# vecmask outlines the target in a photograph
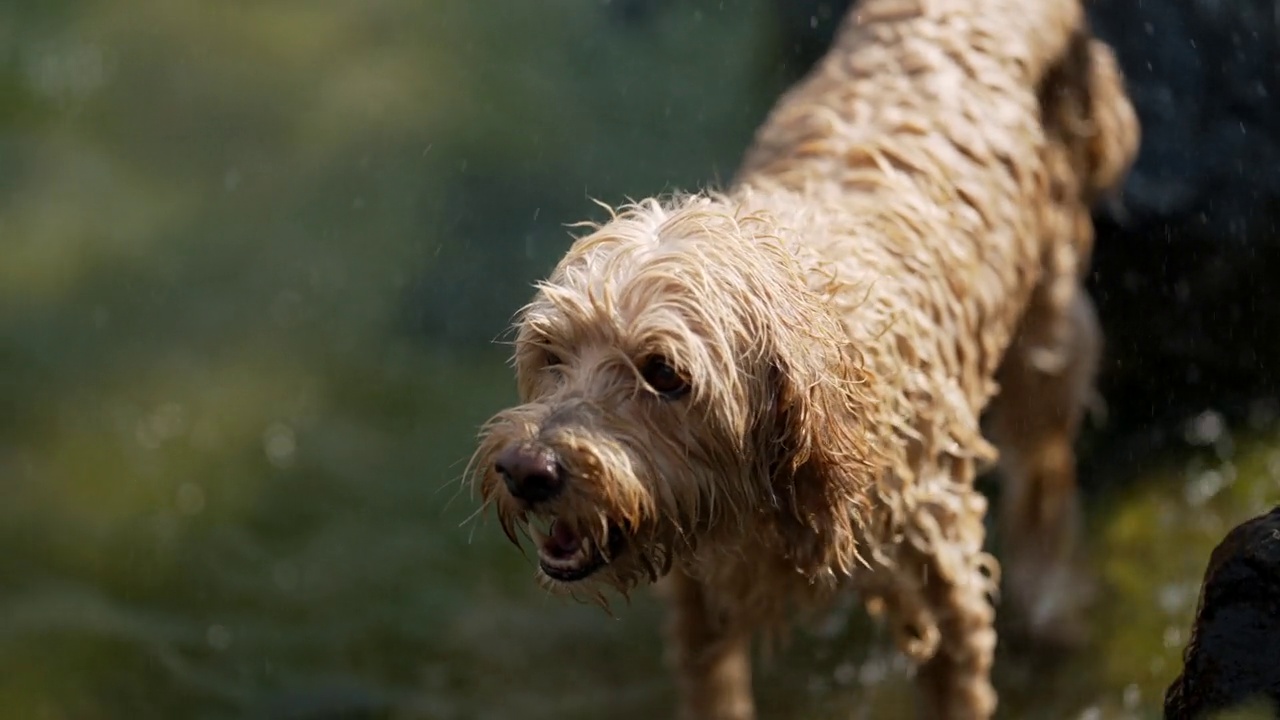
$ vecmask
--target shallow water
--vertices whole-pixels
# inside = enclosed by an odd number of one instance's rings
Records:
[[[614,617],[537,591],[530,566],[491,524],[466,523],[476,505],[457,485],[478,423],[512,397],[511,380],[492,338],[565,242],[562,224],[591,212],[586,195],[616,199],[723,178],[776,89],[748,58],[769,40],[761,2],[692,3],[649,29],[600,41],[613,22],[598,3],[505,5],[509,13],[477,11],[481,3],[197,3],[175,0],[53,1],[0,6],[0,559],[0,719],[210,718],[641,719],[670,716],[674,690],[661,661],[660,607],[643,593]],[[1092,499],[1089,540],[1106,591],[1094,616],[1097,648],[1057,666],[1000,658],[1006,717],[1151,718],[1177,663],[1207,552],[1232,524],[1275,503],[1280,485],[1280,439],[1231,440],[1207,419],[1193,434],[1198,448]],[[853,613],[815,629],[761,670],[757,685],[764,718],[906,718],[911,686],[880,632]]]

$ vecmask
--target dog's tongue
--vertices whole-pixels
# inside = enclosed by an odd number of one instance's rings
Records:
[[[552,524],[549,530],[549,536],[546,543],[547,549],[552,555],[559,557],[570,557],[580,549],[582,541],[580,537],[569,524],[556,520]]]

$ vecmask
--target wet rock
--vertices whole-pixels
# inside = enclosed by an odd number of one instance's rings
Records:
[[[1184,655],[1184,670],[1168,689],[1165,699],[1165,720],[1198,720],[1214,713],[1270,699],[1273,715],[1280,716],[1280,506],[1234,528],[1211,554],[1190,639]]]

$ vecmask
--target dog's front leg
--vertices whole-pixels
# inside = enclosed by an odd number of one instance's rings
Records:
[[[677,568],[668,578],[667,598],[672,610],[668,628],[668,647],[681,692],[681,720],[754,720],[755,713],[751,687],[750,631],[731,622],[712,608],[704,585]]]

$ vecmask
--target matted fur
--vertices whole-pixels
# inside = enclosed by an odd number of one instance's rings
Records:
[[[570,525],[608,564],[584,581],[548,585],[590,597],[666,578],[673,609],[671,641],[687,719],[751,719],[749,647],[753,634],[781,628],[794,613],[818,607],[839,587],[852,587],[893,626],[901,648],[920,664],[922,696],[932,717],[987,718],[996,708],[989,673],[995,644],[992,599],[1000,578],[996,563],[983,549],[986,500],[972,485],[977,471],[997,458],[978,421],[989,410],[991,436],[1000,449],[1008,496],[1001,517],[1010,598],[1031,629],[1047,634],[1067,611],[1057,603],[1073,546],[1074,462],[1071,448],[1101,347],[1090,304],[1080,287],[1093,239],[1089,205],[1121,180],[1137,148],[1138,126],[1110,51],[1089,36],[1078,0],[863,0],[846,19],[829,55],[775,106],[728,191],[648,200],[625,207],[577,240],[519,317],[515,361],[521,403],[487,423],[471,467],[476,485],[514,541],[539,517]],[[565,480],[559,495],[533,506],[511,495],[494,463],[504,448],[520,445],[551,451]],[[662,357],[689,382],[689,394],[672,400],[655,393],[641,373],[651,358]]]

